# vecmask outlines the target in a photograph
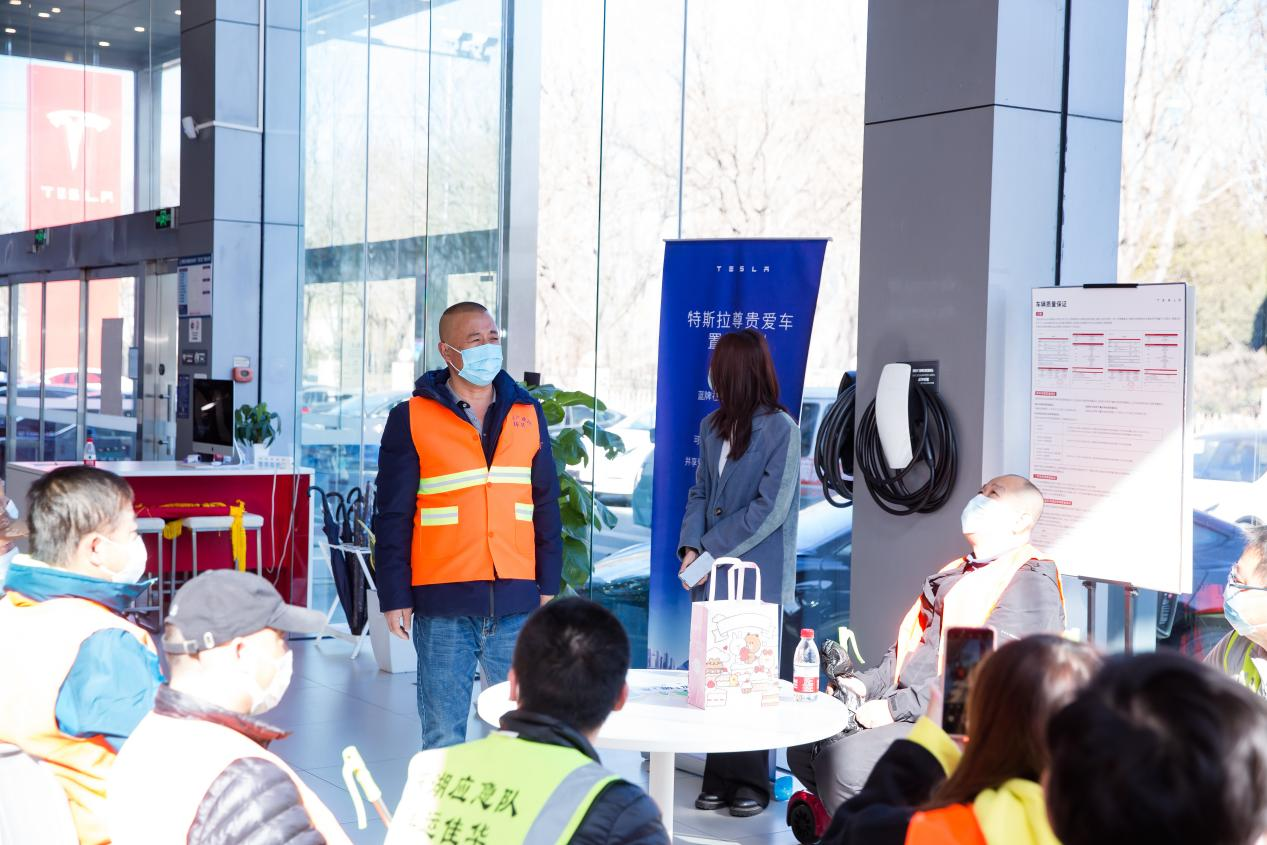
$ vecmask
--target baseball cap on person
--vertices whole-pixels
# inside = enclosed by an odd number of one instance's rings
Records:
[[[259,575],[236,570],[216,570],[196,576],[177,591],[167,620],[168,629],[162,642],[164,652],[176,654],[191,654],[224,645],[239,637],[248,636],[268,628],[291,633],[318,634],[326,627],[326,616],[320,612],[284,603],[281,596],[271,583]]]

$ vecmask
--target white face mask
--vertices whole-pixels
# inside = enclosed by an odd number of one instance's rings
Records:
[[[148,561],[148,552],[142,537],[138,534],[128,545],[127,560],[123,568],[118,571],[112,571],[105,567],[100,567],[108,573],[108,579],[114,583],[129,584],[138,582],[145,574]],[[107,537],[107,541],[115,545],[124,545]]]
[[[276,663],[274,677],[267,688],[260,688],[255,681],[255,666],[248,675],[250,686],[251,706],[250,715],[259,715],[277,707],[291,682],[293,673],[293,652],[288,650]]]
[[[1015,532],[1020,515],[1013,508],[1001,501],[978,493],[968,503],[961,515],[961,527],[965,536],[972,535],[974,546],[974,556],[979,560],[990,560],[1018,546],[1022,540]]]
[[[6,503],[4,510],[6,515],[12,520],[16,520],[20,517],[20,512],[15,502],[10,498]]]

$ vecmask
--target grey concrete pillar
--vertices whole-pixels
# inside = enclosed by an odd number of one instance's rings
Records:
[[[872,0],[868,20],[858,356],[860,408],[872,401],[883,364],[896,361],[939,360],[942,393],[957,426],[960,470],[951,503],[934,514],[895,518],[880,510],[860,484],[855,505],[851,613],[866,658],[875,659],[893,643],[899,622],[926,576],[966,550],[959,528],[959,512],[984,479],[1006,472],[1028,472],[1029,292],[1035,286],[1115,281],[1121,133],[1127,3],[1117,0]],[[1078,594],[1069,589],[1071,624],[1081,626]]]
[[[185,10],[182,19],[182,114],[200,124],[215,121],[194,139],[182,138],[180,227],[206,232],[213,261],[213,301],[211,318],[203,320],[203,345],[208,354],[207,366],[180,365],[182,374],[229,378],[236,359],[249,358],[256,380],[235,387],[235,405],[263,400],[282,415],[282,435],[273,451],[292,452],[296,422],[298,305],[301,288],[302,209],[301,124],[303,45],[299,4],[285,0],[268,0],[264,15],[264,67],[259,64],[261,3],[256,0],[207,0]],[[187,423],[178,437],[178,455],[189,451]],[[259,101],[261,72],[263,76],[264,107],[261,120]],[[189,347],[187,327],[182,320],[182,349]]]

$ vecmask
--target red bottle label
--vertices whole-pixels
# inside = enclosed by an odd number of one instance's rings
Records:
[[[794,692],[797,694],[813,694],[819,692],[819,678],[816,676],[794,676]]]

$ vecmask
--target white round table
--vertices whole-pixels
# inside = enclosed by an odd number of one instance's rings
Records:
[[[841,731],[848,717],[844,704],[824,693],[812,702],[795,702],[791,685],[782,681],[778,706],[741,710],[702,710],[687,704],[687,672],[666,670],[630,670],[628,677],[631,693],[625,709],[612,714],[599,733],[595,746],[603,749],[650,752],[649,793],[659,805],[665,827],[672,838],[673,821],[675,754],[733,752],[781,748],[815,742]],[[478,698],[477,708],[480,718],[496,728],[502,716],[517,706],[509,697],[509,685],[503,682],[485,690]]]

